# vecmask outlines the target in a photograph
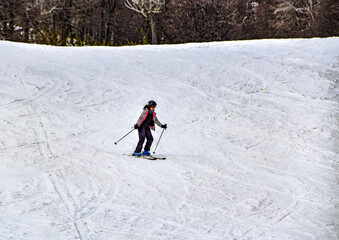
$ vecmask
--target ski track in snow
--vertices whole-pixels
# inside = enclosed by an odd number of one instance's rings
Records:
[[[338,38],[323,39],[271,40],[192,44],[165,46],[62,48],[4,42],[0,43],[0,239],[155,239],[339,239],[339,194],[338,121],[339,117],[338,94],[339,59]],[[118,144],[113,144],[133,126],[143,106],[151,98],[158,102],[157,112],[160,121],[169,125],[156,152],[167,157],[166,161],[148,161],[122,155],[133,151],[137,140],[136,131]],[[154,135],[153,149],[161,133],[158,128]]]

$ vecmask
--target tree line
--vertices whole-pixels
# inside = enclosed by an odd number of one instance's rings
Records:
[[[0,39],[14,41],[62,46],[107,45],[113,46],[156,43],[163,44],[249,39],[270,38],[326,37],[339,35],[339,0],[333,0],[232,0],[0,0]]]

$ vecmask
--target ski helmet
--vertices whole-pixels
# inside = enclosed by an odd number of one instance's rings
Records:
[[[154,100],[151,100],[148,102],[148,106],[150,107],[154,106],[155,108],[157,104]]]

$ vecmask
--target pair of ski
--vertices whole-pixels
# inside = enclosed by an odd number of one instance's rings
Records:
[[[131,154],[123,154],[125,155],[137,158],[141,158],[149,160],[164,160],[167,158],[165,157],[157,157],[150,155],[152,156],[149,156],[143,155],[139,157],[140,156],[135,156]]]

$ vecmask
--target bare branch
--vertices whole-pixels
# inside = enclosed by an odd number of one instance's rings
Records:
[[[126,0],[125,5],[128,8],[142,14],[144,17],[148,17],[147,16],[142,10],[141,8],[140,10],[140,6],[132,0],[132,4],[129,0]]]
[[[161,13],[165,5],[165,0],[126,0],[125,3],[126,7],[137,12],[141,13],[144,17],[148,17],[153,14]]]
[[[53,12],[54,11],[58,10],[62,10],[62,8],[54,7],[52,8],[48,11],[46,12],[42,12],[41,15],[47,15]]]

